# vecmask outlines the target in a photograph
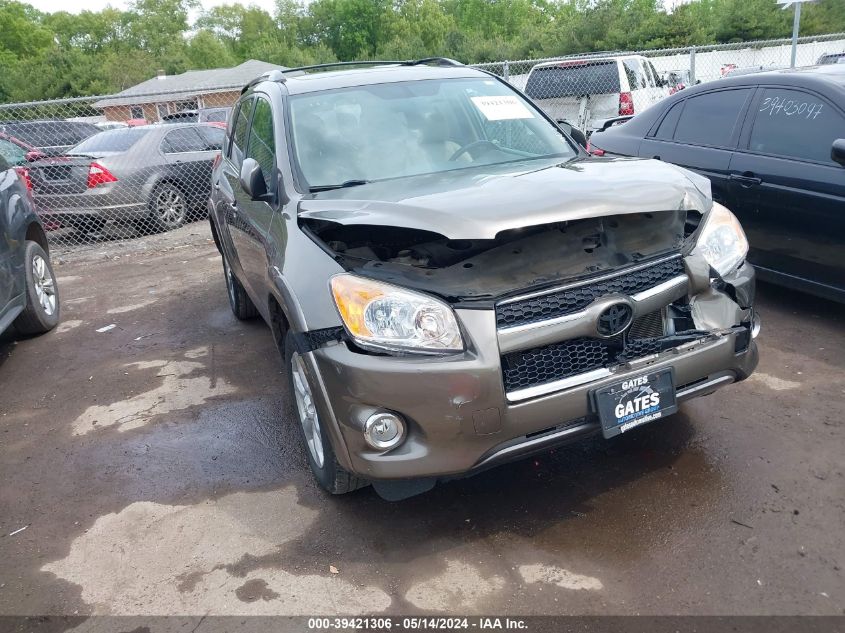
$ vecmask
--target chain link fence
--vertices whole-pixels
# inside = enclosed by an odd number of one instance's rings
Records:
[[[248,66],[249,78],[235,83],[187,89],[180,81],[167,83],[168,90],[139,93],[138,87],[116,95],[0,105],[0,155],[16,168],[27,183],[54,250],[172,230],[204,217],[210,192],[212,166],[222,147],[227,118],[245,82],[267,69]],[[511,61],[475,65],[503,77],[526,94],[555,119],[564,120],[588,134],[609,119],[639,113],[671,94],[697,83],[712,81],[724,76],[790,66],[791,41],[780,40],[692,48],[584,54],[551,59]],[[801,39],[797,51],[796,66],[836,62],[845,55],[845,33]]]
[[[84,98],[0,105],[0,154],[25,179],[52,246],[63,248],[115,239],[132,238],[175,229],[206,216],[211,187],[212,164],[222,148],[226,122],[243,85],[237,85],[190,97],[177,92]]]
[[[475,65],[502,77],[521,90],[556,120],[563,120],[587,134],[597,129],[610,119],[639,113],[666,97],[689,86],[730,76],[791,67],[791,40],[784,39],[708,46],[639,51],[592,53],[553,58],[499,62]],[[845,32],[799,39],[796,54],[796,67],[820,63],[836,63],[845,56]]]

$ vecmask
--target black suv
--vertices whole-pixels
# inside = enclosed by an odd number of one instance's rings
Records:
[[[654,160],[592,158],[526,97],[496,76],[445,59],[373,64],[331,71],[315,67],[266,74],[246,87],[235,108],[219,162],[213,172],[209,217],[223,263],[230,304],[237,318],[264,317],[286,362],[290,391],[312,471],[325,489],[341,494],[369,482],[386,498],[400,498],[429,489],[437,480],[471,473],[597,432],[610,438],[673,413],[681,402],[746,378],[757,364],[753,269],[744,261],[748,246],[741,227],[729,210],[711,200],[708,180],[680,168]]]
[[[59,321],[60,309],[58,290],[48,254],[48,244],[41,222],[33,210],[26,184],[17,171],[0,155],[0,334],[13,323],[20,334],[40,334],[54,328]]]

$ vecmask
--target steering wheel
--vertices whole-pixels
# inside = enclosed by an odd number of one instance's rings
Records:
[[[497,145],[491,141],[482,139],[483,140],[477,140],[464,145],[454,152],[448,160],[450,163],[456,160],[463,154],[470,151],[475,148],[483,146],[488,146],[493,149],[500,149]]]

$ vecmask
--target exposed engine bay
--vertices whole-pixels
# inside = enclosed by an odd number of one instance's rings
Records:
[[[346,269],[366,276],[433,293],[451,302],[488,302],[515,292],[612,270],[665,254],[681,250],[700,219],[699,214],[682,210],[647,213],[622,214],[546,224],[502,231],[493,239],[449,239],[435,232],[400,227],[357,224],[343,225],[325,220],[300,218],[303,228]]]

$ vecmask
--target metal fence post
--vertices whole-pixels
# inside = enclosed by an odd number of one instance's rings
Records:
[[[802,2],[795,2],[794,11],[794,18],[792,38],[791,59],[790,67],[794,68],[796,63],[797,43],[799,31],[801,8]]]
[[[503,78],[505,81],[509,81],[509,63],[506,59],[503,63]]]
[[[696,50],[694,46],[690,48],[690,85],[693,86],[696,84]]]

